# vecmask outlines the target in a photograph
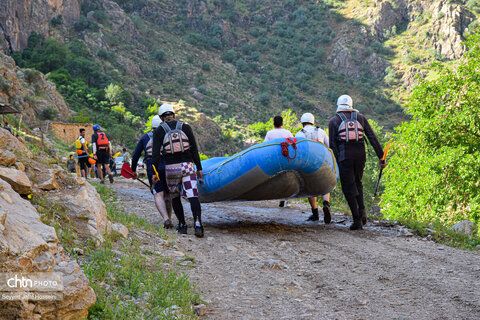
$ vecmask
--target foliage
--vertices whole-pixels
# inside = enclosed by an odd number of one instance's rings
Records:
[[[33,32],[29,38],[27,47],[21,52],[16,52],[12,55],[18,66],[25,68],[33,68],[25,70],[25,77],[28,82],[35,83],[40,78],[40,71],[46,74],[48,80],[55,82],[57,89],[63,96],[70,108],[79,113],[68,121],[83,122],[93,121],[102,125],[114,142],[125,144],[130,147],[135,145],[137,132],[134,130],[141,127],[140,119],[127,109],[131,104],[133,96],[119,84],[113,84],[111,78],[102,72],[102,68],[90,55],[84,43],[79,41],[71,41],[65,44],[53,38],[46,38]],[[42,119],[52,119],[56,117],[56,110],[50,108],[43,111],[41,115]],[[121,102],[126,107],[120,114],[117,109],[111,109],[110,105],[119,105]]]
[[[394,155],[387,170],[387,189],[382,199],[387,217],[431,222],[436,221],[448,225],[466,219],[480,225],[480,153],[478,146],[480,135],[480,115],[476,110],[480,103],[478,69],[480,65],[480,34],[478,28],[469,38],[467,43],[469,50],[456,71],[451,71],[438,64],[439,78],[431,81],[424,80],[415,88],[406,110],[412,117],[412,121],[397,127]]]
[[[149,318],[174,319],[180,317],[186,319],[195,319],[191,305],[200,303],[200,295],[195,293],[187,277],[174,268],[169,270],[163,266],[170,263],[170,259],[159,253],[155,253],[142,249],[141,242],[134,237],[121,241],[115,241],[121,239],[113,234],[107,236],[104,243],[98,249],[91,245],[85,247],[85,258],[78,259],[97,297],[97,301],[89,310],[89,319],[145,319]],[[165,241],[165,245],[173,245],[164,229],[153,225],[132,213],[127,213],[116,205],[117,199],[113,192],[104,186],[95,185],[105,205],[106,205],[109,221],[120,222],[132,229],[141,229],[151,237],[160,237]]]

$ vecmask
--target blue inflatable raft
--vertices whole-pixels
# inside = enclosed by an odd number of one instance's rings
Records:
[[[335,188],[339,177],[337,164],[332,151],[323,144],[309,139],[299,138],[296,142],[296,155],[291,143],[288,147],[289,157],[294,158],[290,160],[282,154],[281,142],[287,142],[283,137],[255,145],[230,157],[213,158],[202,161],[204,183],[199,183],[199,197],[201,202],[236,201],[246,201],[294,198],[302,198],[323,195],[329,193]]]

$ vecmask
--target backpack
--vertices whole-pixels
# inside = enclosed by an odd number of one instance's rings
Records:
[[[147,133],[149,140],[145,148],[146,148],[145,151],[146,155],[145,158],[149,158],[152,157],[153,143],[153,131],[151,131]]]
[[[182,121],[177,121],[176,127],[172,130],[165,121],[161,125],[165,132],[165,136],[163,142],[162,149],[163,155],[169,154],[182,153],[190,149],[190,143],[188,138],[186,134],[181,130],[183,123]]]
[[[305,135],[305,138],[319,142],[318,141],[318,132],[319,128],[317,127],[315,127],[313,132],[307,132],[303,127],[300,131]]]
[[[82,149],[82,144],[80,140],[80,136],[75,142],[75,148],[78,149]]]
[[[351,113],[351,117],[349,120],[342,112],[336,113],[341,119],[342,121],[338,129],[338,133],[337,140],[344,142],[360,142],[364,141],[364,132],[362,124],[357,120],[357,113],[353,111]]]

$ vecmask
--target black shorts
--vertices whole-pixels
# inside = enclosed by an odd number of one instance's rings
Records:
[[[82,157],[78,158],[79,166],[80,166],[80,170],[85,170],[88,168],[86,167],[91,168],[91,165],[88,160],[88,156],[82,155]]]
[[[96,151],[97,160],[97,164],[103,164],[108,165],[110,161],[110,154],[108,150],[109,149],[100,149]]]

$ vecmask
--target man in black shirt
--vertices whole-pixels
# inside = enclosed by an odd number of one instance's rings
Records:
[[[185,221],[184,212],[180,197],[180,195],[189,200],[195,224],[195,235],[198,237],[203,237],[204,231],[201,219],[201,206],[198,197],[198,183],[197,176],[201,182],[203,179],[202,168],[195,138],[192,130],[189,125],[175,119],[175,115],[173,106],[163,103],[158,112],[163,122],[153,133],[153,140],[152,157],[154,168],[160,168],[161,159],[165,161],[165,174],[167,186],[169,190],[172,203],[173,209],[179,221],[177,230],[183,234],[187,234],[187,227]],[[154,177],[154,183],[158,180]]]
[[[362,225],[366,224],[367,219],[363,197],[363,190],[362,179],[366,158],[364,136],[366,136],[374,149],[379,159],[379,164],[381,168],[385,167],[385,161],[381,159],[383,155],[382,147],[366,118],[355,109],[353,109],[353,102],[351,97],[347,95],[343,95],[338,98],[337,105],[337,113],[329,122],[329,144],[334,153],[338,164],[342,189],[351,211],[354,222],[350,227],[350,230],[357,230],[362,229]]]

